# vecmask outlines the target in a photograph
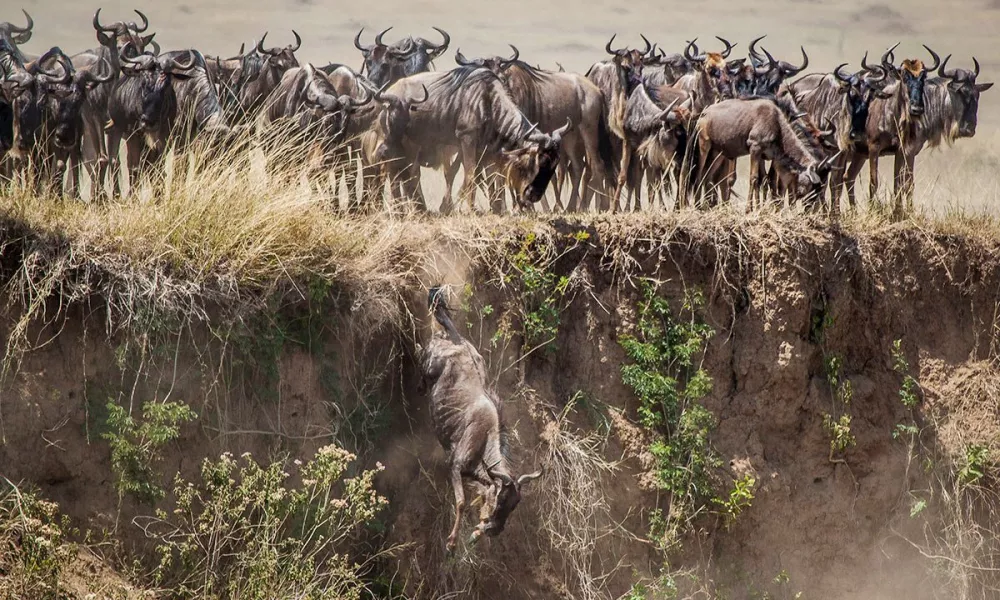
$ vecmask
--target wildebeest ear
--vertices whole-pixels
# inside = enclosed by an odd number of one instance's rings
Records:
[[[142,35],[141,40],[144,46],[150,44],[156,34],[155,33],[155,32],[147,36],[143,36]]]
[[[993,87],[993,82],[989,82],[989,83],[978,84],[977,83],[975,87],[977,91],[982,92],[986,91]]]
[[[98,29],[96,32],[97,38],[100,44],[104,46],[110,46],[112,42],[112,38],[102,31]]]

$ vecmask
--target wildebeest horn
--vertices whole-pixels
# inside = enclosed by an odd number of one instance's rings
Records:
[[[938,69],[941,63],[941,59],[939,55],[926,45],[922,45],[931,55],[934,60],[934,64],[929,67],[925,67],[924,72],[927,73],[932,72]]]
[[[476,62],[470,61],[462,54],[459,47],[456,51],[455,60],[458,65],[463,66],[478,66]]]
[[[296,41],[296,43],[294,47],[289,47],[290,51],[294,52],[298,50],[301,46],[301,38],[299,34],[294,30],[292,30],[293,35]]]
[[[150,43],[153,48],[152,53],[153,56],[157,56],[159,55],[161,51],[161,47],[160,46],[156,41],[151,39]]]
[[[431,27],[441,34],[443,38],[443,43],[437,46],[431,47],[431,51],[436,55],[440,55],[442,53],[446,51],[449,46],[451,41],[450,36],[447,32],[440,28],[435,26]]]
[[[867,71],[872,71],[872,66],[870,66],[867,62],[867,60],[868,52],[866,51],[861,62],[861,68]]]
[[[375,46],[383,46],[385,45],[382,40],[384,35],[394,27],[390,26],[375,36]]]
[[[840,71],[844,67],[849,63],[842,63],[832,72],[835,78],[840,84],[842,86],[847,86],[851,85],[850,78],[843,76]]]
[[[756,67],[761,66],[764,62],[764,58],[756,50],[756,44],[758,43],[766,37],[766,34],[755,39],[750,43],[749,48],[749,55],[751,59],[752,64]]]
[[[882,66],[889,72],[895,72],[895,68],[893,64],[889,61],[892,54],[896,47],[898,47],[900,43],[898,42],[886,51],[883,55],[881,61]]]
[[[953,55],[949,54],[944,59],[938,69],[938,76],[945,78],[952,78],[957,74],[954,70],[949,74],[946,68],[946,66],[952,56]]]
[[[567,118],[566,124],[564,126],[557,129],[550,134],[554,142],[559,143],[561,142],[563,135],[564,135],[571,130],[573,124],[571,119]]]
[[[97,83],[105,83],[113,80],[115,77],[114,71],[111,65],[105,58],[101,57],[99,63],[107,66],[106,70],[107,74],[106,76],[95,75],[94,70],[81,71],[81,79],[88,82]]]
[[[785,64],[789,66],[783,68],[786,77],[792,77],[805,70],[809,64],[809,59],[804,47],[800,46],[800,49],[803,59],[801,66],[797,67],[792,66],[789,62]]]
[[[650,42],[644,35],[640,33],[640,37],[642,38],[644,42],[646,47],[642,52],[643,55],[649,55],[652,50],[653,45]]]
[[[259,53],[264,54],[268,54],[268,52],[264,49],[263,44],[264,40],[269,32],[265,31],[265,32],[261,38],[258,42],[256,48]]]
[[[101,10],[102,9],[98,8],[94,15],[92,23],[95,30],[103,32],[112,32],[116,30],[112,27],[105,27],[99,23],[99,15]]]
[[[361,86],[362,91],[365,93],[366,97],[361,100],[356,101],[353,97],[349,96],[343,96],[347,98],[347,103],[350,107],[354,108],[366,105],[372,102],[375,98],[375,94],[370,93],[364,86]],[[341,102],[342,104],[345,102]]]
[[[517,483],[518,487],[519,487],[541,477],[542,473],[541,471],[535,471],[537,472],[527,474],[523,474],[517,479]]]
[[[196,65],[196,60],[194,52],[188,49],[187,53],[189,60],[188,64],[183,64],[175,58],[170,58],[169,67],[172,70],[177,70],[186,71],[191,69]]]
[[[132,58],[128,55],[134,53],[139,54],[132,41],[128,41],[121,49],[119,52],[119,60],[124,63],[131,64],[144,64],[143,62]]]
[[[22,9],[27,21],[27,25],[24,29],[8,23],[12,37],[16,43],[22,44],[26,43],[31,39],[33,26],[34,25],[33,20],[27,12],[23,9]]]
[[[728,58],[733,48],[737,44],[732,44],[727,40],[718,36],[714,36],[719,40],[726,45],[726,47],[721,54],[722,58]]]
[[[360,38],[365,28],[362,28],[356,35],[354,39],[354,43],[355,47],[363,53],[367,54],[372,51],[373,46],[368,46],[366,47],[361,45]]]
[[[977,77],[980,73],[980,65],[977,60],[976,57],[973,57],[974,67],[974,76]]]
[[[657,120],[665,120],[669,117],[670,113],[674,107],[680,100],[680,98],[676,98],[658,115]]]
[[[429,92],[426,85],[421,85],[424,92],[424,96],[421,100],[411,99],[409,102],[411,108],[414,106],[421,104],[425,102],[429,99]]]
[[[689,41],[685,49],[683,54],[685,59],[691,62],[703,62],[707,59],[703,54],[691,55],[691,48],[696,48],[695,43],[697,39],[696,37],[694,40]]]
[[[142,12],[135,8],[134,12],[137,13],[142,20],[143,24],[142,29],[137,26],[132,29],[137,33],[143,33],[148,29],[149,23],[148,19]]]
[[[508,63],[516,62],[519,58],[519,50],[512,44],[508,44],[513,51],[513,56],[509,59],[504,60],[501,62]]]
[[[613,50],[611,46],[617,34],[615,33],[612,37],[607,43],[605,48],[607,53],[611,55],[617,56],[621,56],[625,54],[626,49]]]
[[[72,66],[68,61],[65,63],[61,60],[62,52],[59,47],[52,47],[36,60],[36,69],[38,74],[44,77],[44,80],[51,83],[64,84],[69,82],[72,76]],[[62,71],[52,71],[44,68],[44,64],[52,58],[56,58],[56,62],[62,67]]]

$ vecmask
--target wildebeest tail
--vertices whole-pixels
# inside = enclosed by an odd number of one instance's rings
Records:
[[[439,286],[434,286],[429,289],[428,300],[428,307],[434,314],[435,320],[448,332],[449,336],[456,339],[461,337],[455,325],[450,316],[450,311],[447,305],[444,295],[444,290]]]
[[[604,166],[604,171],[611,179],[611,186],[617,179],[617,173],[619,166],[618,161],[615,155],[612,139],[612,133],[607,121],[607,116],[603,110],[598,122],[598,149],[601,160]]]

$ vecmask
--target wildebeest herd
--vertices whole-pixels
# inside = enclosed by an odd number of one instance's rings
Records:
[[[615,47],[615,36],[605,44],[606,57],[584,75],[543,69],[526,63],[515,46],[510,57],[469,58],[457,49],[452,71],[431,70],[452,44],[449,34],[435,27],[442,40],[407,37],[388,45],[384,29],[366,46],[363,29],[353,40],[363,59],[361,72],[335,62],[318,68],[297,59],[302,37],[283,47],[266,47],[266,34],[231,58],[207,56],[195,49],[160,52],[145,15],[135,10],[141,21],[102,22],[99,9],[91,21],[99,45],[69,56],[56,46],[36,57],[18,48],[32,37],[34,23],[25,11],[26,26],[0,22],[0,179],[28,181],[40,189],[78,196],[80,171],[87,170],[94,196],[120,194],[119,147],[124,141],[130,180],[152,168],[168,147],[200,141],[226,142],[269,125],[298,133],[305,154],[319,155],[321,167],[344,170],[358,159],[369,200],[386,192],[393,203],[428,210],[420,182],[421,166],[443,170],[446,186],[439,212],[453,212],[452,186],[460,168],[464,171],[457,199],[470,203],[481,190],[496,213],[505,210],[508,194],[514,208],[577,211],[637,210],[642,191],[652,206],[710,206],[730,201],[739,157],[750,157],[748,208],[759,205],[765,198],[838,213],[845,188],[852,209],[856,205],[855,182],[866,159],[870,167],[869,198],[878,199],[878,159],[894,157],[893,203],[898,214],[914,194],[914,159],[922,149],[976,134],[979,95],[993,84],[977,82],[981,66],[962,70],[924,45],[930,61],[912,57],[896,62],[895,45],[870,64],[866,53],[857,71],[840,64],[833,72],[803,75],[810,61],[804,48],[798,65],[774,58],[758,37],[748,45],[748,57],[732,57],[734,45],[719,36],[720,50],[710,52],[691,39],[679,53],[668,54],[643,36],[642,48]]]

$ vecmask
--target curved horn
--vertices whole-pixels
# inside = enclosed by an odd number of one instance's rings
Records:
[[[463,66],[479,66],[473,62],[468,60],[461,52],[460,47],[456,51],[455,60],[458,65]]]
[[[943,61],[940,65],[938,69],[938,76],[945,78],[953,78],[957,74],[954,70],[949,74],[946,67],[952,55],[950,54],[945,57]]]
[[[356,35],[354,39],[354,44],[357,49],[363,53],[367,54],[372,50],[372,46],[365,47],[361,45],[360,38],[365,28],[362,28]]]
[[[502,61],[505,63],[511,63],[517,61],[519,58],[519,51],[513,44],[509,44],[509,45],[513,51],[513,56],[509,59]]]
[[[677,105],[681,98],[676,98],[658,115],[657,120],[666,120],[669,116],[675,105]]]
[[[975,68],[974,72],[974,76],[977,77],[980,73],[980,65],[976,57],[973,57],[974,67]]]
[[[33,26],[34,25],[33,20],[27,12],[22,7],[22,12],[25,16],[27,21],[27,25],[24,29],[8,23],[9,30],[15,42],[19,44],[23,44],[28,42],[31,39]]]
[[[268,52],[264,49],[263,44],[264,40],[269,32],[266,31],[258,42],[256,46],[257,51],[262,54],[268,54]]]
[[[375,36],[375,46],[383,46],[385,45],[382,40],[383,36],[394,27],[390,26]]]
[[[941,64],[941,59],[939,55],[926,45],[922,45],[931,55],[934,60],[934,64],[929,67],[925,67],[924,72],[927,73],[932,72],[938,69]]]
[[[809,63],[809,59],[804,47],[800,46],[800,49],[803,59],[802,65],[798,67],[794,67],[787,63],[788,67],[784,68],[784,73],[786,77],[792,77],[802,72],[808,67]]]
[[[143,33],[148,29],[149,23],[148,19],[142,12],[135,8],[134,12],[138,14],[138,15],[142,20],[143,24],[142,28],[134,27],[133,30],[137,33]]]
[[[161,48],[159,44],[154,40],[151,39],[149,44],[153,47],[152,51],[152,55],[154,56],[158,56],[161,52]]]
[[[847,86],[851,85],[850,77],[846,77],[841,74],[841,69],[849,63],[842,63],[832,72],[836,80],[843,86]]]
[[[375,94],[371,94],[364,86],[361,86],[362,91],[365,92],[366,97],[361,100],[356,100],[350,96],[346,96],[348,105],[353,108],[361,107],[370,103],[374,100]]]
[[[449,34],[441,28],[434,26],[431,27],[443,36],[443,40],[442,44],[431,48],[432,52],[438,55],[446,51],[450,44],[451,39]]]
[[[103,32],[112,32],[116,30],[112,27],[112,28],[105,27],[99,23],[99,15],[102,9],[98,8],[94,15],[92,23],[95,30]]]
[[[429,99],[429,92],[426,85],[421,85],[424,92],[424,96],[421,100],[411,99],[409,103],[411,107],[421,104],[425,102]]]
[[[886,51],[883,55],[881,59],[881,63],[884,68],[888,71],[895,72],[895,68],[889,60],[890,55],[892,55],[895,48],[899,46],[899,42],[898,42]]]
[[[687,46],[686,46],[683,54],[685,59],[691,62],[703,62],[706,60],[705,56],[700,54],[692,56],[690,52],[692,48],[696,48],[695,43],[697,39],[696,37],[694,40],[689,41]]]
[[[189,62],[187,64],[183,64],[175,58],[171,58],[169,65],[172,70],[176,69],[177,70],[185,71],[189,70],[195,66],[196,60],[194,52],[188,49],[187,54],[189,58]]]
[[[571,129],[573,124],[571,119],[567,118],[565,125],[557,129],[551,133],[551,137],[556,143],[560,143],[564,135]]]
[[[130,54],[134,54],[139,55],[139,54],[132,41],[128,41],[121,49],[119,52],[119,60],[124,63],[138,65],[144,65],[144,62],[129,57]],[[129,52],[130,48],[132,52]]]
[[[293,47],[289,47],[290,52],[296,52],[301,46],[302,41],[300,36],[295,30],[291,30],[296,41],[295,46]]]
[[[759,54],[756,49],[756,44],[758,43],[766,37],[766,34],[755,39],[750,43],[749,48],[749,55],[753,62],[755,67],[760,66],[764,61],[764,57]]]
[[[640,36],[643,40],[645,44],[645,49],[640,53],[644,55],[648,55],[651,51],[653,46],[650,42],[644,35],[640,33]]]
[[[620,56],[624,54],[625,50],[613,50],[611,46],[617,34],[615,33],[612,37],[607,43],[605,47],[606,52],[611,55],[616,56]]]
[[[43,76],[45,80],[51,83],[64,84],[69,82],[72,76],[73,67],[68,61],[63,62],[62,58],[63,54],[59,47],[53,47],[36,60],[36,70],[38,74]],[[62,67],[62,71],[52,71],[44,68],[44,63],[55,57],[58,64]]]
[[[867,63],[867,59],[868,53],[867,50],[861,62],[861,68],[867,71],[872,71],[872,66]]]
[[[518,478],[516,483],[519,487],[541,477],[542,473],[541,471],[535,471],[537,472],[527,474],[523,474]]]
[[[108,66],[106,70],[107,74],[106,76],[95,75],[94,70],[81,71],[81,78],[83,81],[95,83],[104,83],[114,80],[114,71],[110,63],[102,57],[98,63]]]
[[[726,46],[725,50],[721,53],[722,58],[728,58],[735,44],[730,43],[729,41],[716,35],[716,39],[720,40]]]

